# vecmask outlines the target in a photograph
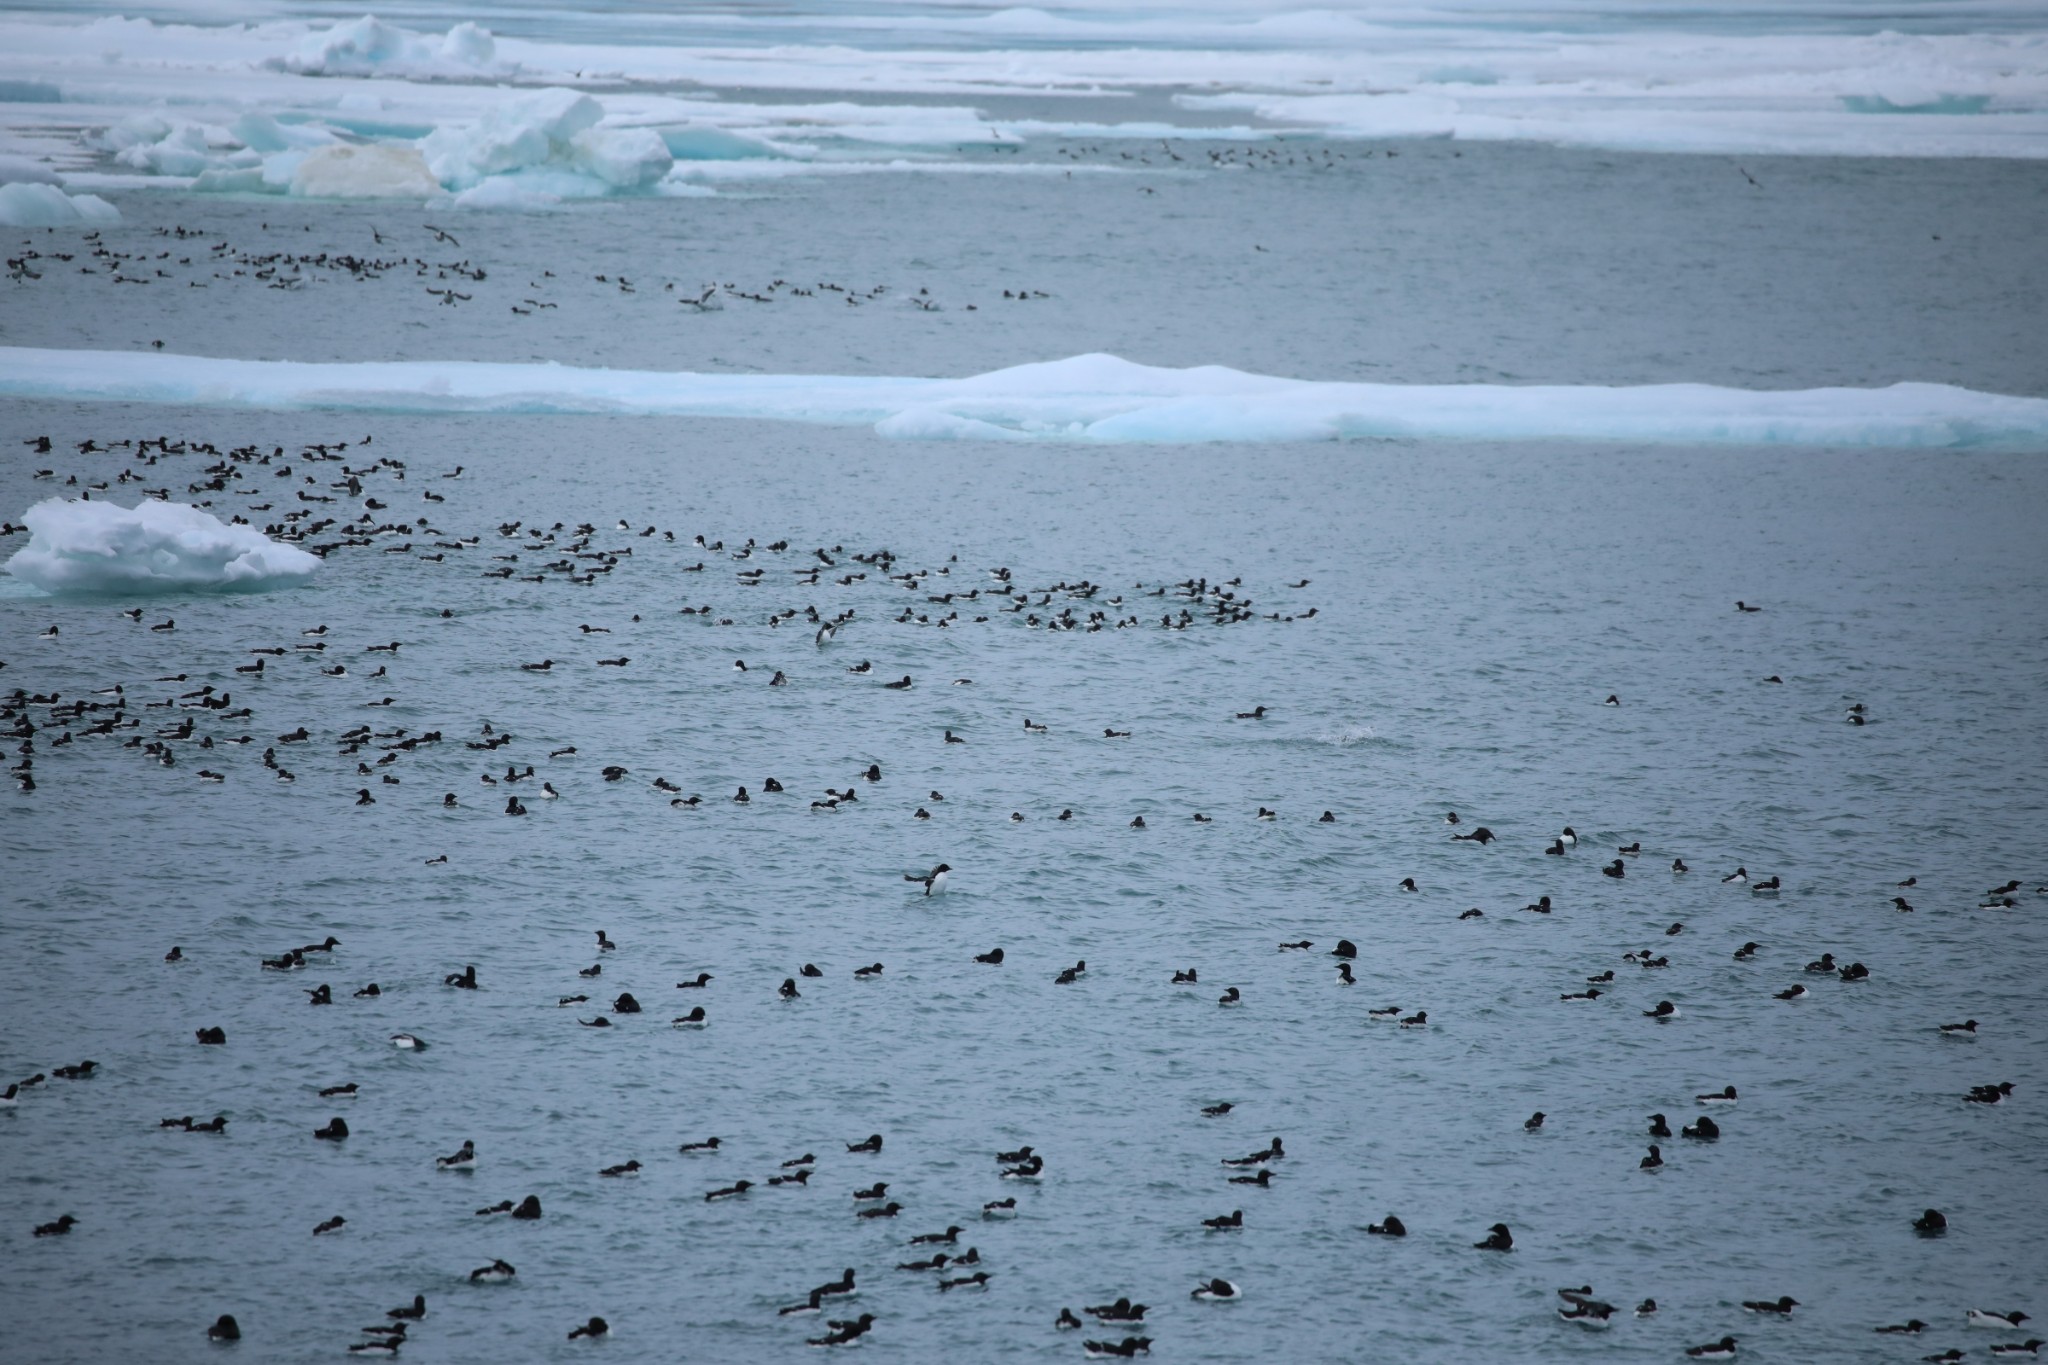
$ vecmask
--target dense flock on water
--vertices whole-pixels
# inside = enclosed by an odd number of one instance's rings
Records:
[[[92,563],[96,531],[145,561],[250,553],[252,545],[130,524],[111,496],[188,501],[219,532],[300,557],[266,580],[212,586],[270,588],[358,556],[401,556],[419,567],[415,593],[426,604],[461,578],[510,600],[616,585],[638,611],[604,611],[551,639],[496,625],[477,603],[428,613],[410,639],[357,639],[303,616],[311,600],[287,590],[261,598],[260,626],[195,628],[173,595],[124,607],[107,594],[163,586],[147,577],[56,580],[84,590],[9,648],[4,718],[19,802],[63,792],[84,756],[107,751],[160,801],[189,786],[270,783],[312,790],[328,821],[372,805],[547,822],[554,806],[639,793],[617,819],[729,820],[767,806],[814,819],[925,822],[957,839],[960,822],[1110,822],[1142,840],[1175,820],[1232,840],[1231,827],[1304,820],[1336,844],[1359,838],[1342,791],[1306,793],[1299,809],[1105,809],[1081,791],[1061,809],[954,808],[942,789],[905,789],[894,753],[860,767],[775,773],[720,791],[633,751],[578,741],[574,716],[588,694],[650,670],[705,669],[705,650],[677,651],[685,634],[710,632],[721,661],[687,683],[699,706],[731,706],[734,690],[785,688],[798,706],[829,706],[851,689],[881,693],[938,751],[990,742],[995,723],[1040,745],[1145,745],[1126,698],[1096,697],[1086,726],[1020,714],[984,725],[957,721],[952,699],[1003,680],[904,669],[906,637],[929,632],[1174,635],[1227,629],[1277,632],[1264,648],[1285,651],[1287,632],[1351,627],[1321,612],[1311,577],[1215,581],[1203,574],[1119,586],[955,554],[915,566],[887,548],[722,535],[620,517],[607,526],[534,516],[482,526],[464,504],[480,473],[357,436],[286,446],[102,433],[16,437],[38,487],[64,499],[40,550],[53,563]],[[544,1183],[615,1182],[658,1170],[708,1203],[825,1195],[815,1215],[903,1226],[899,1249],[812,1287],[795,1281],[774,1313],[791,1341],[829,1348],[888,1334],[887,1303],[853,1297],[877,1282],[918,1278],[939,1294],[1002,1293],[1005,1224],[1032,1217],[1039,1189],[1063,1177],[1057,1136],[943,1158],[987,1162],[988,1199],[940,1208],[916,1201],[917,1166],[877,1167],[887,1133],[787,1133],[787,1153],[685,1131],[678,1146],[642,1143],[586,1171],[547,1171]],[[888,960],[749,973],[696,962],[673,984],[599,917],[557,996],[531,1000],[565,1029],[708,1031],[692,1048],[716,1047],[721,1016],[737,1008],[833,1009],[831,978],[884,983]],[[1822,953],[1789,974],[1764,965],[1783,952],[1676,919],[1648,946],[1628,946],[1556,996],[1556,1009],[1624,1009],[1648,1035],[1685,1017],[1663,979],[1710,955],[1750,965],[1751,1010],[1789,1009],[1818,990],[1863,990],[1875,973],[1852,951]],[[1400,846],[1465,845],[1476,860],[1529,844],[1577,881],[1710,879],[1744,901],[1780,895],[1780,870],[1718,865],[1713,848],[1596,844],[1568,823],[1534,836],[1541,812],[1465,811],[1385,834]],[[397,990],[490,991],[493,962],[418,962],[398,942],[376,943],[377,980],[351,967],[367,944],[313,921],[300,942],[236,965],[231,977],[278,1009],[372,1009]],[[1208,1272],[1186,1287],[1132,1282],[1100,1304],[1040,1305],[1047,1333],[1076,1332],[1087,1356],[1133,1356],[1203,1333],[1203,1313],[1269,1287]],[[1199,1230],[1224,1240],[1264,1224],[1258,1201],[1306,1154],[1279,1133],[1252,1145],[1259,1106],[1216,1094],[1187,1109],[1215,1152],[1214,1196]],[[552,717],[544,743],[515,723],[446,713],[443,632],[491,630],[497,669],[527,678]],[[1768,1141],[1743,1122],[1757,1102],[1730,1083],[1699,1090],[1688,1113],[1645,1112],[1634,1166],[1644,1179],[1717,1148]],[[308,1087],[300,1136],[306,1143],[379,1144],[380,1111],[427,1076],[368,1082],[337,1072]],[[1920,908],[1993,916],[2032,909],[2048,889],[2008,875],[1988,888],[1923,887],[1911,872],[1865,889],[1900,916]],[[1231,960],[1132,962],[1144,992],[1186,992],[1229,1012],[1257,1004]],[[121,618],[136,665],[61,687],[67,625],[81,611]],[[135,1088],[126,1065],[57,1060],[8,1084],[4,1101],[29,1123],[74,1083]],[[1262,949],[1296,956],[1296,975],[1347,993],[1374,952],[1351,938],[1270,940]],[[394,1280],[402,1304],[343,1343],[351,1353],[395,1353],[432,1335],[434,1296]],[[922,909],[978,875],[964,860],[871,874],[859,894]],[[1621,1302],[1590,1284],[1558,1289],[1557,1318],[1588,1331],[1655,1316],[1675,1285]],[[991,925],[988,946],[958,963],[959,971],[1033,975],[1082,989],[1090,962],[1018,951]],[[1715,1339],[1685,1349],[1695,1359],[1730,1358],[1802,1303],[1762,1284]],[[2023,1308],[1967,1304],[1951,1321],[1871,1324],[1877,1333],[1938,1335],[1953,1325],[2006,1329],[1993,1357],[2033,1356]],[[1343,1014],[1365,1028],[1424,1032],[1444,1023],[1435,1001],[1368,997]],[[1515,1228],[1433,1228],[1445,1256],[1514,1253]],[[451,1153],[417,1153],[421,1175],[487,1172],[506,1155],[465,1140]],[[1990,1108],[2025,1098],[2008,1078],[1960,1076],[1946,1104]],[[494,1183],[475,1221],[546,1219],[542,1198]],[[158,1128],[234,1142],[233,1106],[152,1120]],[[489,1048],[488,1036],[392,1030],[387,1041],[404,1052]],[[483,1240],[459,1278],[478,1286],[512,1281],[523,1272]],[[156,1046],[234,1049],[241,1039],[197,1016]],[[1261,727],[1281,720],[1282,703],[1248,698],[1213,715],[1214,727]],[[2003,1020],[1927,1018],[1920,1026],[1933,1044],[1970,1043]],[[90,1240],[98,1232],[91,1207],[61,1210],[25,1233]],[[1372,1219],[1363,1236],[1402,1239],[1429,1226],[1428,1211],[1404,1208]],[[240,1340],[268,1310],[237,1303],[205,1329],[216,1340]],[[160,970],[177,973],[218,955],[211,943],[165,944]],[[319,677],[332,689],[321,706],[271,701],[273,689]],[[321,1208],[300,1235],[343,1236],[363,1210]],[[1940,1209],[1901,1209],[1897,1217],[1924,1240],[1951,1235]],[[1542,1135],[1553,1114],[1501,1115],[1502,1129]],[[311,970],[324,979],[299,993],[273,991],[272,977]],[[597,1314],[566,1328],[570,1340],[609,1335],[608,1318]],[[1551,916],[1551,894],[1491,914]],[[416,850],[423,877],[450,866],[430,842]],[[337,1308],[336,1341],[372,1306]],[[1489,915],[1475,905],[1447,915],[1446,932]],[[1838,723],[1859,728],[1875,718],[1854,701]],[[1170,1293],[1187,1306],[1167,1309],[1131,1297]],[[1726,610],[1750,618],[1771,609],[1744,599]],[[1613,692],[1585,704],[1621,709],[1630,700]],[[1413,875],[1390,890],[1420,895]]]
[[[1727,1361],[1972,1365],[2044,1354],[2048,788],[2040,770],[2048,428],[2048,8],[2005,0],[1631,3],[850,0],[766,6],[447,7],[319,18],[299,0],[24,0],[0,15],[0,1274],[8,1359],[198,1361],[900,1361]]]

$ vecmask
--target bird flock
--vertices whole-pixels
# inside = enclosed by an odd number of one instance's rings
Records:
[[[418,565],[420,594],[460,573],[506,595],[571,593],[619,576],[642,586],[642,612],[598,617],[499,666],[537,688],[594,687],[635,674],[674,632],[728,631],[739,641],[703,686],[782,688],[827,698],[852,688],[916,696],[977,682],[879,664],[912,631],[1014,630],[1054,637],[1283,627],[1327,620],[1300,599],[1309,577],[1257,587],[1198,574],[1116,588],[1089,579],[948,561],[913,568],[894,552],[668,531],[648,522],[527,520],[460,526],[465,465],[422,475],[364,438],[286,447],[151,436],[59,442],[41,434],[21,442],[38,458],[62,452],[80,469],[36,468],[35,478],[85,498],[132,486],[139,495],[220,504],[328,560],[391,555]],[[546,803],[630,787],[680,819],[777,801],[823,819],[879,808],[884,818],[930,823],[947,800],[942,791],[898,792],[885,762],[801,778],[789,773],[706,795],[629,753],[591,753],[586,742],[541,746],[499,720],[450,716],[424,726],[334,721],[339,708],[437,710],[436,630],[465,616],[446,608],[414,639],[355,639],[318,621],[244,645],[246,664],[195,663],[105,677],[81,696],[40,682],[68,641],[57,615],[33,640],[12,639],[0,712],[21,800],[66,780],[74,753],[91,748],[127,753],[166,782],[304,784],[340,818],[350,806],[475,811],[478,818],[546,818]],[[914,1277],[948,1299],[997,1292],[1004,1278],[1001,1225],[1031,1215],[1031,1190],[1061,1177],[1057,1148],[987,1146],[989,1197],[978,1206],[926,1210],[870,1170],[887,1134],[794,1140],[827,1153],[746,1150],[718,1135],[693,1136],[670,1153],[645,1152],[589,1170],[595,1180],[628,1181],[661,1162],[704,1172],[703,1202],[748,1201],[817,1188],[853,1218],[879,1226],[915,1211],[926,1229],[900,1238],[901,1259],[851,1267],[815,1287],[794,1283],[774,1318],[793,1321],[810,1347],[847,1347],[888,1329],[886,1315],[847,1306],[876,1278]],[[595,927],[589,961],[549,1003],[579,1028],[704,1030],[738,1002],[796,1008],[827,971],[807,961],[779,979],[697,968],[674,982],[675,1010],[643,1003],[654,965]],[[1728,897],[1775,898],[1788,890],[1782,874],[1694,873],[1684,850],[1646,850],[1638,837],[1593,851],[1574,827],[1533,813],[1489,814],[1484,825],[1451,810],[1427,835],[1484,860],[1510,848],[1556,858],[1561,881],[1717,878]],[[1609,1009],[1629,977],[1671,972],[1677,943],[1754,965],[1763,1008],[1873,980],[1873,968],[1823,951],[1790,982],[1767,975],[1766,944],[1714,944],[1711,932],[1673,920],[1655,945],[1630,947],[1556,996],[1559,1005]],[[1097,1359],[1150,1355],[1155,1331],[1199,1332],[1193,1313],[1259,1293],[1261,1286],[1203,1274],[1164,1314],[1124,1293],[1094,1305],[1043,1305],[1046,1331],[1078,1333],[1081,1353]],[[1682,1156],[1756,1140],[1735,1121],[1743,1097],[1726,1082],[1695,1094],[1696,1118],[1647,1113],[1638,1172],[1653,1179]],[[1254,811],[981,812],[1003,822],[1106,820],[1138,837],[1166,818],[1194,825],[1294,821],[1294,814],[1260,804]],[[1251,1152],[1218,1144],[1221,1197],[1270,1189],[1296,1158],[1279,1134]],[[875,874],[872,893],[928,903],[976,874],[945,861]],[[320,929],[247,965],[250,977],[340,966],[350,945]],[[349,1352],[397,1355],[428,1324],[429,1300],[418,1293],[346,1345]],[[1030,742],[1117,745],[1141,733],[1125,716],[1074,728],[1019,714],[1012,731]],[[1090,967],[994,943],[961,969],[1040,972],[1059,987],[1084,983]],[[1359,987],[1357,942],[1275,942],[1338,991]],[[1653,1297],[1626,1313],[1585,1286],[1558,1289],[1560,1321],[1592,1331],[1659,1312]],[[121,610],[142,657],[175,658],[192,628],[141,606]],[[490,961],[410,965],[406,971],[453,993],[492,989]],[[9,1083],[3,1103],[14,1109],[52,1080],[103,1085],[106,1068],[88,1059]],[[452,1153],[420,1155],[422,1172],[487,1181],[493,1156],[466,1138]],[[332,680],[333,704],[289,714],[267,698],[281,675]],[[354,986],[323,980],[299,1007],[339,1009],[384,996],[390,977]],[[1371,1002],[1365,1026],[1429,1031],[1431,1001]],[[536,1193],[498,1190],[472,1217],[535,1222],[547,1216]],[[307,1142],[375,1142],[376,1122],[333,1114],[304,1127]],[[1261,1222],[1257,1206],[1221,1208],[1199,1226],[1220,1244]],[[2028,892],[2012,878],[1947,909],[2013,912]],[[1516,1234],[1502,1222],[1461,1232],[1473,1254],[1512,1255]],[[336,1077],[318,1099],[376,1114],[375,1087]],[[1213,964],[1159,964],[1157,990],[1201,990]],[[1956,1090],[1957,1103],[1993,1107],[2015,1099],[2015,1083],[2000,1078]],[[1282,719],[1283,705],[1218,708],[1215,725],[1260,727]],[[2025,1311],[1967,1308],[1955,1325],[2019,1332]],[[1645,1030],[1680,1020],[1684,1009],[1658,991],[1633,1008]],[[228,1138],[231,1118],[163,1117],[160,1129]],[[92,1235],[90,1210],[35,1225],[35,1239]],[[1685,1348],[1691,1359],[1735,1359],[1751,1329]],[[1789,1318],[1801,1301],[1782,1293],[1741,1303],[1751,1319]],[[1336,798],[1298,819],[1339,839],[1349,834]],[[520,1271],[495,1255],[465,1273],[476,1286],[510,1283]],[[1913,913],[1918,877],[1870,888],[1900,914]],[[977,745],[984,737],[958,721],[930,726],[933,746]],[[1241,1102],[1219,1098],[1190,1109],[1192,1124],[1240,1118]],[[1980,1022],[1928,1020],[1929,1036],[1968,1044]],[[194,1020],[192,1047],[235,1047],[220,1024]],[[1944,1213],[1926,1208],[1910,1225],[1923,1238],[1952,1235]],[[1400,1213],[1386,1213],[1365,1234],[1396,1239],[1412,1235]],[[223,1313],[204,1331],[217,1342],[244,1339],[237,1317]],[[444,790],[442,751],[467,767],[467,790]],[[1548,917],[1560,907],[1545,893],[1500,914]],[[834,972],[870,984],[889,976],[879,959]],[[608,1321],[594,1315],[565,1332],[570,1340],[607,1337]],[[1241,984],[1224,985],[1215,1007],[1241,1011],[1251,999]],[[162,955],[168,971],[212,950],[181,943]],[[1995,1343],[1994,1358],[2035,1356],[2041,1340]],[[310,1226],[314,1238],[344,1233],[349,1216],[335,1212]],[[396,1031],[392,1047],[421,1053],[440,1041]],[[1876,1332],[1911,1335],[1940,1329],[1915,1318]],[[317,262],[356,275],[392,264]],[[1384,889],[1397,896],[1425,890],[1412,875]],[[1552,1115],[1536,1111],[1520,1129],[1539,1134]],[[421,848],[421,865],[446,866],[448,854]],[[558,689],[536,705],[573,705]],[[1488,918],[1474,905],[1452,923]],[[1956,1347],[1927,1361],[1964,1360]]]

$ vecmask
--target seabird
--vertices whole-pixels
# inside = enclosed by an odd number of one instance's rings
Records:
[[[927,873],[918,875],[904,874],[904,881],[923,885],[923,894],[928,897],[945,890],[948,875],[952,869],[949,864],[940,863]]]

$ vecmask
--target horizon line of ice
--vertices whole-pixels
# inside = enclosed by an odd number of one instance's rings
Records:
[[[1141,365],[1104,353],[1026,364],[963,378],[821,375],[736,375],[457,361],[307,363],[106,351],[0,347],[0,398],[143,402],[269,409],[397,413],[589,414],[744,418],[869,426],[886,438],[1124,443],[1275,442],[1366,438],[1614,441],[1702,444],[1771,444],[1939,448],[1990,446],[2048,450],[2048,398],[1993,394],[1937,383],[1896,383],[1885,387],[1752,390],[1697,383],[1637,385],[1419,385],[1299,380],[1210,365],[1181,369]]]

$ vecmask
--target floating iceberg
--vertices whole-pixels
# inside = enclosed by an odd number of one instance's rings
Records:
[[[1997,446],[2048,450],[2048,398],[2008,396],[1925,382],[1882,387],[1763,391],[1690,383],[1631,386],[1408,385],[1294,380],[1212,366],[1178,369],[1140,365],[1107,355],[1085,355],[956,379],[814,375],[742,375],[573,368],[552,364],[452,362],[305,363],[224,359],[149,353],[0,348],[0,397],[411,413],[488,412],[720,416],[871,425],[881,435],[900,438],[1174,443],[1303,441],[1369,437],[1922,447]]]
[[[325,30],[306,34],[292,55],[265,61],[270,68],[305,75],[339,76],[464,77],[503,77],[516,73],[518,65],[499,61],[492,33],[472,22],[459,22],[438,38],[397,27],[368,14]]]
[[[120,213],[113,205],[97,196],[86,194],[73,196],[49,183],[10,183],[0,186],[0,224],[21,227],[51,227],[81,224],[110,224],[120,222]]]
[[[594,98],[576,91],[556,88],[538,91],[497,105],[469,125],[440,127],[417,144],[434,178],[451,190],[467,190],[495,175],[553,173],[544,191],[555,194],[574,193],[577,179],[589,182],[588,194],[649,187],[672,170],[674,158],[659,134],[648,128],[606,129],[598,126],[605,110]]]
[[[147,501],[128,509],[112,503],[51,499],[33,505],[23,517],[32,539],[6,563],[7,572],[48,593],[122,593],[204,590],[258,591],[305,581],[321,562],[313,554],[270,540],[252,528],[227,524],[193,506]]]

